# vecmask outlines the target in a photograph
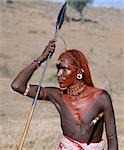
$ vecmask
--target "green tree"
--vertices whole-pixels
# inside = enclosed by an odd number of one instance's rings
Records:
[[[11,0],[6,0],[6,3],[9,4],[13,3],[13,1]]]
[[[76,10],[80,15],[81,19],[80,19],[82,23],[84,22],[83,11],[85,7],[88,3],[92,3],[94,1],[92,0],[67,0],[69,6],[70,6]]]

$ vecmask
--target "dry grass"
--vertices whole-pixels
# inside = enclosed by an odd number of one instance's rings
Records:
[[[31,106],[32,100],[29,99],[17,94],[12,91],[10,86],[12,81],[22,68],[23,68],[27,65],[40,54],[48,42],[53,36],[55,28],[55,20],[60,7],[59,5],[44,3],[31,3],[21,2],[8,5],[0,1],[0,63],[0,113],[0,150],[16,150]],[[65,40],[68,48],[76,48],[82,50],[88,57],[93,79],[96,86],[107,89],[110,93],[112,97],[116,118],[120,149],[124,149],[124,136],[123,138],[124,126],[123,94],[124,88],[123,81],[123,72],[122,68],[123,64],[122,60],[123,60],[123,28],[122,15],[124,11],[122,10],[88,7],[85,11],[85,18],[93,20],[99,23],[85,22],[82,26],[80,23],[72,22],[69,23],[65,22],[61,31],[61,34]],[[49,102],[39,102],[36,108],[25,144],[24,150],[56,150],[62,133],[60,126],[59,116],[54,106]],[[58,38],[56,51],[52,59],[51,59],[45,76],[44,85],[54,85],[58,86],[57,81],[55,78],[56,70],[55,66],[57,58],[64,48],[64,44],[60,38]],[[31,82],[37,83],[40,76],[40,69],[34,75]],[[70,11],[70,15],[75,13]]]

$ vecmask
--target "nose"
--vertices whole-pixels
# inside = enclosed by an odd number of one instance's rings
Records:
[[[59,69],[57,73],[58,78],[59,77],[63,75],[63,70],[61,69]]]

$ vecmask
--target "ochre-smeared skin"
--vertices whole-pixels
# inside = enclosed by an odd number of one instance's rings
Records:
[[[118,150],[118,144],[116,132],[116,128],[114,112],[110,95],[104,90],[99,89],[94,87],[91,79],[89,70],[84,56],[82,57],[78,50],[71,50],[67,52],[73,54],[74,58],[80,63],[81,68],[78,65],[76,61],[75,61],[65,52],[64,57],[60,56],[59,60],[60,60],[57,73],[58,80],[61,88],[51,87],[45,87],[46,91],[46,97],[45,99],[50,101],[54,104],[58,111],[60,115],[61,126],[63,131],[63,134],[67,136],[80,142],[87,142],[89,138],[91,131],[90,127],[86,134],[82,134],[82,132],[87,129],[92,120],[102,112],[105,115],[101,119],[96,128],[93,136],[91,142],[97,142],[101,141],[102,137],[103,129],[103,125],[105,122],[105,127],[108,145],[108,150]],[[20,72],[12,83],[12,88],[17,92],[22,94],[25,92],[26,86],[28,82],[32,76],[37,67],[35,63],[31,63],[30,65],[25,68]],[[54,53],[55,49],[55,41],[50,41],[48,45],[43,52],[37,59],[42,63],[48,58],[49,53]],[[75,96],[70,96],[68,92],[66,91],[74,85],[79,84],[79,82],[84,82],[86,85],[86,89],[79,94]],[[27,96],[33,98],[35,97],[38,85],[31,85]],[[77,74],[79,70],[78,69],[82,69],[85,71],[81,73],[83,73],[84,77],[82,80],[77,80]],[[41,101],[44,96],[44,91],[42,87],[41,88],[38,98]],[[66,89],[60,89],[66,87]],[[80,55],[77,57],[78,53]]]
[[[84,130],[88,127],[90,123],[102,110],[103,109],[98,109],[100,108],[96,106],[98,102],[98,99],[95,97],[103,92],[101,90],[92,88],[93,87],[87,87],[85,93],[81,93],[78,97],[78,98],[76,102],[72,102],[71,98],[66,94],[61,94],[62,98],[60,96],[60,100],[64,102],[61,104],[60,105],[60,111],[61,121],[62,127],[64,134],[78,141],[83,142],[87,142],[90,135],[90,128],[86,134],[84,135],[81,134],[83,130]],[[96,131],[92,142],[97,142],[101,141],[101,139],[103,128],[103,121],[102,119]]]

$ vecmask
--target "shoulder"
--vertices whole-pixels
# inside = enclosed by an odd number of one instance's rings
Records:
[[[106,91],[106,90],[94,87],[88,86],[88,88],[90,92],[91,93],[99,97],[104,97],[102,98],[110,97],[109,93]]]
[[[60,88],[56,87],[44,87],[47,91],[56,92],[60,92],[62,90]]]
[[[55,87],[45,87],[47,93],[54,95],[57,94],[61,93],[63,91],[59,88]]]
[[[50,99],[55,99],[60,96],[63,91],[59,88],[55,87],[45,87],[46,91],[47,98]]]
[[[95,88],[94,91],[94,95],[97,105],[98,107],[99,105],[99,109],[100,107],[103,111],[107,111],[111,110],[112,106],[112,102],[110,94],[106,91],[107,90]]]
[[[97,99],[98,103],[105,109],[109,109],[112,105],[112,102],[110,94],[105,90],[100,90],[99,94],[96,96],[98,96]]]
[[[111,98],[110,95],[106,90],[94,87],[88,87],[88,92],[86,92],[90,94],[88,95],[91,95],[97,99],[99,101],[104,103],[107,102],[105,103],[111,102]]]
[[[105,90],[101,90],[101,92],[99,94],[99,98],[103,101],[104,99],[104,103],[106,101],[110,101],[111,99],[111,97],[109,93]]]
[[[111,100],[110,95],[106,90],[94,87],[89,87],[93,90],[91,90],[95,96],[96,96],[101,100],[110,100],[110,98]]]
[[[103,90],[95,87],[87,86],[86,95],[90,95],[88,96],[92,95],[90,96],[95,96],[96,98],[100,96],[103,91]]]

